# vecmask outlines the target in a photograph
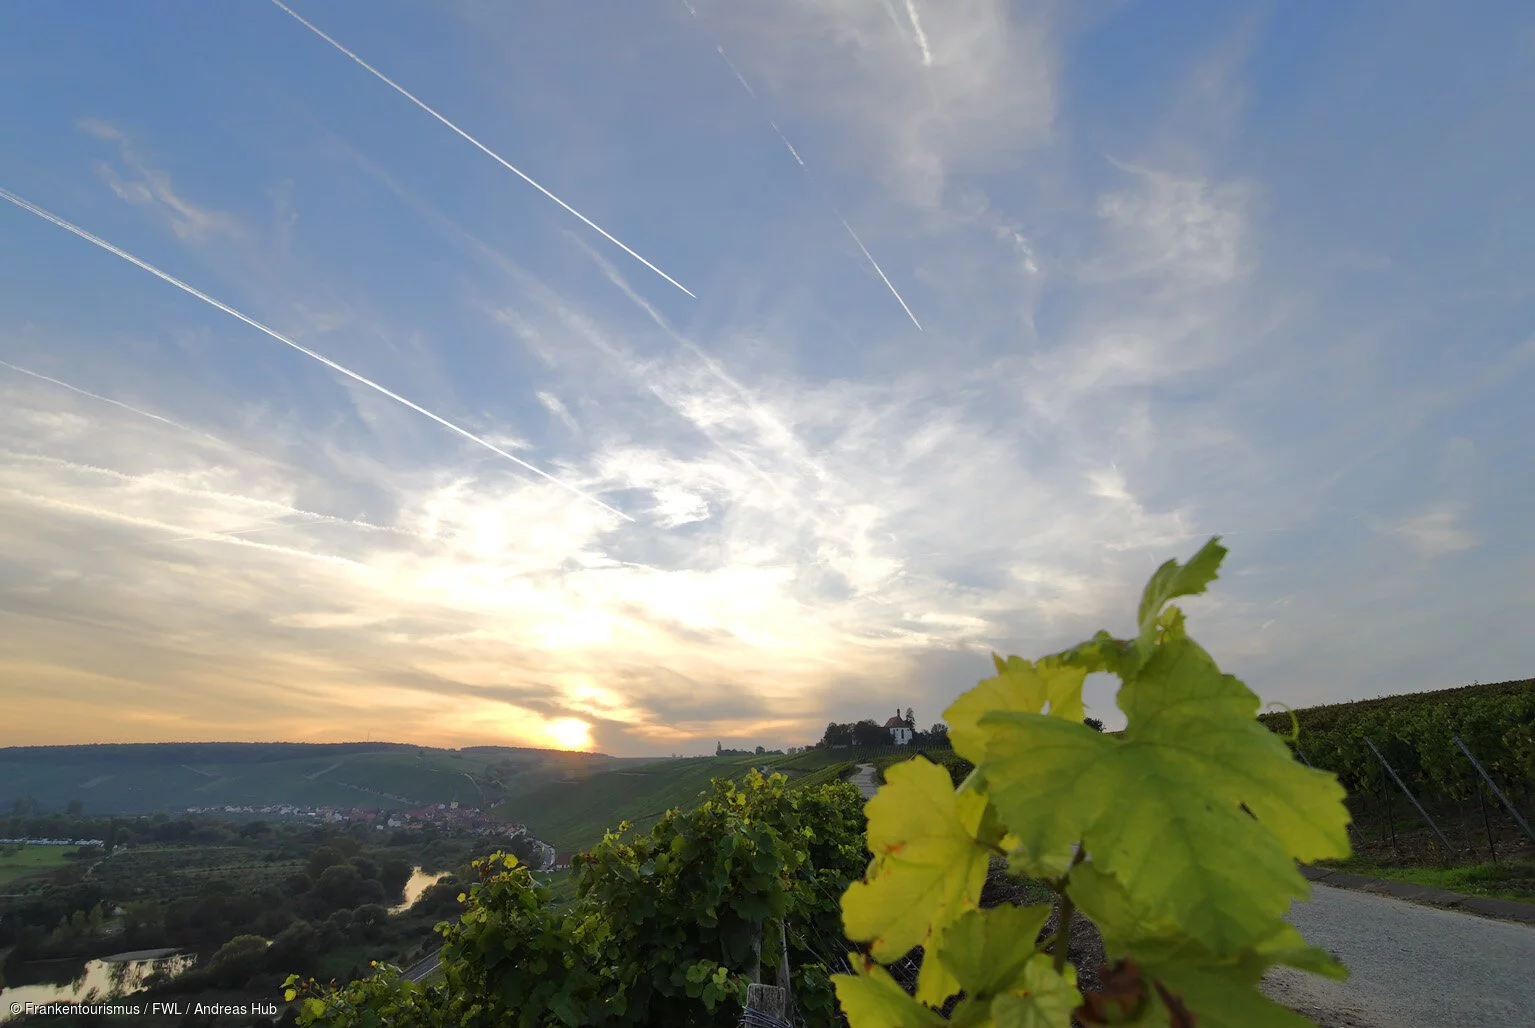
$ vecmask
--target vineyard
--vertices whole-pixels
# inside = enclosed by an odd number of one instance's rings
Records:
[[[1297,756],[1316,767],[1336,773],[1347,790],[1356,848],[1376,858],[1411,863],[1448,863],[1535,855],[1523,826],[1535,821],[1535,680],[1522,680],[1294,710],[1265,713],[1259,717],[1271,730],[1287,735],[1298,725]],[[1492,780],[1490,785],[1472,762],[1472,756]]]

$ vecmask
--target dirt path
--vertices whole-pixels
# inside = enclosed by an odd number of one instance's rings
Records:
[[[1323,1028],[1404,1028],[1421,1025],[1436,1028],[1535,1028],[1535,927],[1413,904],[1389,897],[1313,885],[1311,902],[1294,904],[1286,918],[1312,943],[1333,952],[1351,971],[1350,981],[1340,983],[1286,968],[1275,970],[1264,980],[1263,989],[1270,997],[1313,1018]]]

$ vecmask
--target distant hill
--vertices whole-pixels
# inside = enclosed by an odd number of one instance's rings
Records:
[[[554,782],[587,775],[601,769],[636,762],[603,754],[488,746],[452,750],[383,742],[337,743],[154,743],[0,748],[0,814],[8,813],[17,798],[35,799],[41,811],[62,811],[71,800],[81,800],[89,814],[180,812],[189,806],[294,804],[300,806],[374,807],[395,808],[454,801],[484,809]]]

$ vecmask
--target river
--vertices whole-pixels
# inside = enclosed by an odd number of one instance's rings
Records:
[[[419,865],[412,869],[412,873],[404,888],[404,898],[403,902],[390,908],[389,913],[398,914],[405,911],[418,900],[423,893],[432,885],[447,876],[449,872],[426,873]]]
[[[92,998],[103,1000],[125,997],[142,988],[151,975],[158,971],[173,975],[191,966],[197,960],[195,955],[172,950],[143,950],[84,961],[70,959],[9,963],[4,968],[5,980],[12,984],[0,989],[0,1024],[12,1020],[12,1004],[41,1004],[51,1002],[78,1002]]]

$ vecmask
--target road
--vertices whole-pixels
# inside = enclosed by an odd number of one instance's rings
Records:
[[[1277,1001],[1305,1013],[1326,1028],[1535,1028],[1535,927],[1409,903],[1394,898],[1312,884],[1312,901],[1293,904],[1287,918],[1310,942],[1333,952],[1352,973],[1350,981],[1337,983],[1285,967],[1265,978],[1264,991]]]
[[[402,977],[412,982],[421,983],[439,967],[441,954],[439,950],[403,971]]]

